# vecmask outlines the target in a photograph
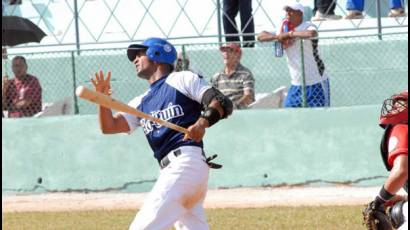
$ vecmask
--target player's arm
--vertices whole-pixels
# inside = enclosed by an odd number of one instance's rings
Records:
[[[205,133],[205,129],[212,126],[220,120],[226,118],[232,114],[233,109],[233,105],[232,101],[218,90],[212,87],[205,91],[202,98],[202,104],[205,108],[203,113],[194,125],[188,127],[189,136],[185,136],[185,140],[189,139],[188,138],[198,142],[201,141]]]
[[[126,133],[130,131],[129,125],[126,120],[121,114],[117,114],[114,116],[111,110],[100,105],[98,111],[100,127],[103,133],[107,134]],[[95,78],[92,78],[91,81],[96,91],[110,96],[111,92],[110,82],[111,72],[108,72],[107,78],[104,80],[104,74],[101,70],[100,72],[95,74]]]
[[[401,154],[397,157],[393,163],[393,167],[388,178],[385,183],[382,187],[379,193],[376,197],[374,201],[369,204],[373,209],[384,210],[384,206],[392,200],[400,189],[406,182],[408,178],[408,155]]]
[[[408,179],[408,155],[402,154],[397,157],[394,161],[393,167],[384,185],[384,187],[389,193],[394,195],[395,194],[402,188]]]

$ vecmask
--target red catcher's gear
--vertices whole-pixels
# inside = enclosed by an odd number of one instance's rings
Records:
[[[384,101],[381,112],[380,119],[380,125],[384,128],[388,125],[404,124],[408,124],[408,92],[406,91],[401,93],[392,96]]]

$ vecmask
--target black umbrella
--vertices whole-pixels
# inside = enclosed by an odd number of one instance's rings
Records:
[[[2,16],[2,46],[12,46],[25,43],[32,42],[40,42],[42,38],[47,35],[36,25],[29,20],[25,18],[14,16]]]

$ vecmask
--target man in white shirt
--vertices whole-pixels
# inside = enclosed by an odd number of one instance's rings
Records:
[[[282,32],[277,35],[264,31],[258,35],[258,40],[263,42],[276,40],[282,43],[287,57],[288,65],[291,77],[291,86],[288,92],[288,95],[285,101],[285,107],[302,107],[303,103],[302,97],[304,97],[302,88],[305,84],[306,101],[306,105],[310,107],[321,107],[330,106],[330,92],[329,81],[325,66],[319,55],[318,48],[318,37],[317,27],[310,22],[303,22],[304,6],[297,2],[284,6],[286,13],[286,19],[289,23],[288,32]],[[301,44],[303,41],[303,63],[302,60]],[[302,62],[304,66],[304,72],[302,69]]]

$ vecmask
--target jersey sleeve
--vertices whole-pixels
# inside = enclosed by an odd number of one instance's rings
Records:
[[[140,118],[134,115],[123,112],[119,112],[125,119],[127,122],[130,129],[129,133],[132,133],[136,128],[140,126]],[[130,107],[135,108],[137,109],[141,103],[141,101],[143,97],[145,94],[141,96],[139,96],[130,101],[128,104]]]
[[[189,71],[186,71],[182,72],[175,72],[170,75],[167,80],[167,83],[186,96],[191,99],[199,103],[201,103],[204,92],[211,88],[211,87],[205,79],[197,74],[194,73]]]
[[[394,161],[398,156],[403,155],[407,155],[408,157],[408,125],[402,124],[393,127],[391,132],[390,132],[388,144],[388,152],[389,150],[388,159],[388,164],[392,167],[393,167]]]

